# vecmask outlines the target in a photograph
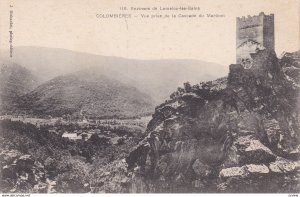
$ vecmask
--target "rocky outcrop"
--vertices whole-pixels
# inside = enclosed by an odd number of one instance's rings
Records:
[[[277,158],[276,157],[272,152],[270,149],[265,146],[258,140],[251,139],[251,136],[248,136],[244,137],[240,137],[236,140],[235,144],[238,150],[239,150],[240,158],[240,164],[244,164],[259,163],[257,164],[264,163],[270,163],[268,162],[273,161]]]
[[[18,152],[12,150],[10,151],[4,151],[1,155],[5,154],[10,156],[14,160],[5,160],[6,165],[2,167],[1,176],[1,192],[33,192],[43,193],[47,191],[47,184],[44,182],[46,181],[45,174],[44,166],[40,163],[34,160],[31,155],[24,155],[20,156]]]
[[[20,156],[22,155],[19,151],[15,150],[2,150],[2,152],[0,154],[0,159],[1,167],[2,167],[7,163],[11,163]]]
[[[283,177],[287,178],[286,187],[299,191],[297,174],[299,135],[299,110],[297,101],[299,100],[299,88],[295,82],[290,80],[284,68],[291,64],[292,60],[278,60],[274,51],[263,50],[253,55],[253,66],[248,70],[239,65],[230,65],[230,71],[227,79],[222,79],[193,86],[183,91],[172,94],[172,98],[156,108],[153,118],[148,125],[145,138],[129,155],[126,160],[129,170],[139,169],[138,182],[143,183],[138,187],[134,187],[141,192],[165,192],[169,191],[186,192],[198,191],[203,192],[215,191],[230,192],[257,192],[261,191],[272,192],[279,191],[279,186],[283,185]],[[267,190],[261,187],[264,184],[270,184]],[[275,182],[269,183],[270,177],[274,178]],[[248,189],[242,190],[246,185]],[[290,58],[298,57],[297,55]]]
[[[299,85],[300,81],[300,51],[299,51],[292,53],[288,53],[288,52],[283,54],[281,60],[280,58],[280,63],[282,67],[284,72],[289,80],[293,81],[294,83]]]
[[[97,176],[91,178],[90,183],[85,186],[88,187],[88,191],[92,193],[125,193],[130,192],[130,187],[129,187],[132,183],[131,177],[127,173],[127,165],[125,161],[126,160],[117,160],[111,163],[106,166],[104,166],[102,170],[97,171]]]

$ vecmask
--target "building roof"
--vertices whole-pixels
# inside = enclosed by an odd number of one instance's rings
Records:
[[[77,133],[65,133],[61,136],[64,138],[68,138],[72,140],[77,140],[82,139],[82,136],[81,135],[77,135]]]

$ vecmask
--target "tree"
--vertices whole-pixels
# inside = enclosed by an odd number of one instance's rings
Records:
[[[177,92],[173,92],[170,96],[171,99],[175,99],[177,95]]]
[[[184,84],[184,88],[185,92],[189,93],[190,92],[192,91],[192,88],[189,82],[185,82]]]
[[[180,94],[184,93],[184,89],[180,87],[178,87],[177,90],[178,94],[180,95]]]

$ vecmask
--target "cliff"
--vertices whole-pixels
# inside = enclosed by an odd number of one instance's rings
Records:
[[[172,98],[156,108],[152,119],[148,125],[145,138],[131,152],[126,159],[129,171],[133,172],[131,188],[131,192],[269,192],[299,191],[299,172],[300,167],[299,156],[299,73],[299,52],[288,53],[280,59],[277,58],[275,52],[270,50],[262,50],[252,55],[253,65],[249,70],[238,64],[230,65],[230,71],[228,77],[197,85],[185,87],[172,94]]]

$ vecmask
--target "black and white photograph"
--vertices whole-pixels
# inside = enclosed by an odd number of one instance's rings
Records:
[[[1,197],[11,197],[17,194],[27,195],[44,194],[78,194],[85,195],[109,193],[116,194],[164,194],[171,193],[200,194],[283,194],[290,197],[298,197],[300,189],[300,0],[123,0],[1,0],[0,5],[0,191]]]

